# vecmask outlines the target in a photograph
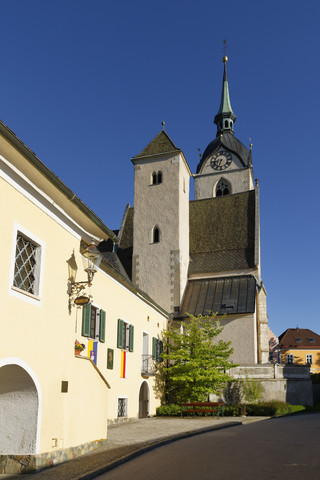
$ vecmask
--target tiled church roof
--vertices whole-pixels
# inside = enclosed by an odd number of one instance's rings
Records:
[[[190,259],[189,274],[226,271],[244,268],[254,268],[255,213],[255,190],[246,192],[217,198],[206,199],[190,202]]]
[[[163,129],[138,155],[134,156],[132,160],[139,159],[145,157],[162,154],[177,152],[181,152],[181,150],[175,146],[175,145],[166,132]]]

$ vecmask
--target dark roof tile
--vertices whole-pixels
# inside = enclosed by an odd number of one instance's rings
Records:
[[[205,315],[211,312],[222,314],[240,314],[253,313],[255,310],[255,303],[256,281],[254,277],[249,275],[239,276],[225,277],[210,279],[205,279],[189,280],[186,289],[180,312],[180,316],[184,316],[188,313],[194,315]]]
[[[222,197],[194,201],[190,202],[190,264],[189,273],[203,273],[254,267],[255,212],[255,190]]]
[[[181,152],[181,150],[177,147],[175,145],[166,132],[163,129],[138,155],[134,156],[132,160],[138,159],[159,154],[163,154],[177,152]]]
[[[294,348],[305,349],[320,348],[320,336],[314,332],[308,329],[294,328],[289,328],[279,336],[279,344],[280,348]]]

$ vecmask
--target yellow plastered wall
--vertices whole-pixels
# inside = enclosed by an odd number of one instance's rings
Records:
[[[106,274],[99,271],[95,276],[91,291],[93,298],[93,304],[104,310],[106,314],[106,326],[105,343],[98,343],[98,358],[97,365],[107,380],[111,387],[109,396],[108,417],[110,421],[117,419],[118,397],[127,398],[129,418],[136,418],[139,414],[139,393],[142,382],[146,380],[149,390],[149,414],[154,416],[156,407],[160,405],[160,398],[155,391],[155,376],[142,377],[141,372],[143,348],[143,331],[148,335],[149,343],[148,354],[152,355],[152,337],[161,338],[161,332],[167,328],[167,318],[154,308],[143,301],[136,295],[125,288]],[[121,349],[117,347],[117,338],[118,318],[134,327],[134,346],[132,352],[126,350],[126,377],[121,379]],[[107,369],[107,350],[112,348],[114,355],[113,369]],[[79,313],[77,331],[80,332],[80,326],[82,319],[81,309]],[[79,336],[79,341],[87,344],[88,340],[84,336]],[[86,351],[81,354],[86,355]]]
[[[153,414],[160,401],[155,392],[154,377],[143,378],[141,374],[143,330],[149,334],[149,353],[152,353],[152,336],[161,337],[161,331],[168,325],[166,316],[113,278],[101,271],[96,272],[92,288],[85,292],[92,296],[94,304],[106,311],[106,341],[98,345],[97,371],[90,361],[74,357],[74,343],[76,338],[87,345],[88,339],[81,335],[82,309],[70,305],[67,291],[68,273],[67,261],[73,253],[78,267],[77,281],[86,279],[80,252],[80,240],[82,235],[87,241],[91,240],[90,232],[86,233],[45,197],[3,164],[0,158],[0,200],[3,207],[0,243],[3,261],[0,279],[0,293],[2,300],[1,329],[6,332],[6,340],[2,345],[0,356],[0,365],[17,361],[31,371],[37,383],[39,404],[38,441],[37,453],[47,452],[60,448],[67,448],[107,437],[107,421],[117,419],[118,396],[128,398],[128,417],[137,417],[139,413],[139,392],[142,381],[147,381],[149,392],[149,413]],[[10,277],[14,263],[16,235],[17,229],[28,232],[42,242],[42,289],[38,299],[12,288]],[[127,378],[120,378],[120,351],[117,347],[117,323],[118,317],[135,326],[134,351],[127,353]],[[114,365],[112,370],[107,369],[107,348],[114,349]],[[32,171],[34,182],[40,173],[35,174],[28,164],[25,173]],[[61,392],[62,382],[68,382],[68,392]],[[87,348],[82,355],[86,356]]]
[[[287,362],[287,354],[292,354],[294,359],[294,364],[299,365],[306,365],[307,354],[312,354],[313,362],[309,370],[313,373],[320,373],[320,350],[312,349],[296,349],[292,348],[287,350],[281,350],[281,363],[286,364]]]
[[[81,368],[74,356],[74,315],[68,312],[67,279],[67,266],[66,262],[69,253],[80,244],[78,240],[26,198],[22,194],[0,179],[1,204],[11,205],[2,211],[2,225],[1,248],[5,259],[0,280],[1,297],[6,300],[2,302],[1,329],[6,332],[6,340],[1,349],[1,359],[16,358],[32,371],[40,386],[38,393],[40,413],[39,420],[40,428],[38,453],[50,451],[54,448],[65,448],[107,437],[107,406],[109,390],[91,364]],[[10,286],[10,273],[15,251],[15,228],[20,228],[33,234],[43,242],[43,287],[39,300],[18,292]],[[68,393],[61,393],[61,381],[68,381]],[[91,394],[89,402],[88,393],[89,386]],[[68,430],[67,424],[74,426]]]

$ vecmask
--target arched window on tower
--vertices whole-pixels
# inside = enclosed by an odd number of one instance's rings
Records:
[[[160,171],[156,172],[158,173],[154,172],[152,173],[151,180],[151,184],[154,185],[161,184],[162,182],[162,172]]]
[[[225,120],[225,128],[228,128],[229,124],[228,126],[228,122],[229,121]]]
[[[152,236],[152,243],[159,243],[160,241],[160,231],[159,227],[155,226],[153,229]]]
[[[225,196],[231,194],[231,185],[228,181],[223,178],[221,178],[217,184],[215,194],[216,197]]]

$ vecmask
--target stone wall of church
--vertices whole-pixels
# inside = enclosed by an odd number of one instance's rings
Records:
[[[267,309],[266,292],[263,286],[257,294],[257,314],[259,337],[259,363],[269,363],[269,339],[268,322]]]
[[[135,161],[134,225],[133,234],[133,282],[141,289],[147,293],[161,306],[169,312],[172,312],[175,306],[179,306],[185,283],[187,279],[187,272],[189,256],[189,176],[181,154],[177,154],[170,156],[163,156],[149,160]],[[158,184],[152,184],[152,172],[162,172],[162,181]],[[159,229],[159,241],[154,243],[153,232],[155,227]]]
[[[248,314],[238,317],[230,317],[221,319],[221,324],[224,328],[219,338],[220,338],[226,341],[231,341],[234,352],[229,359],[238,364],[256,364],[258,360],[257,355],[257,331],[255,314]]]
[[[212,169],[208,173],[195,176],[195,200],[215,197],[216,187],[221,178],[227,180],[231,186],[231,194],[241,193],[253,189],[253,183],[251,178],[252,176],[250,167],[240,170],[236,169],[218,172],[219,173],[212,173]]]

